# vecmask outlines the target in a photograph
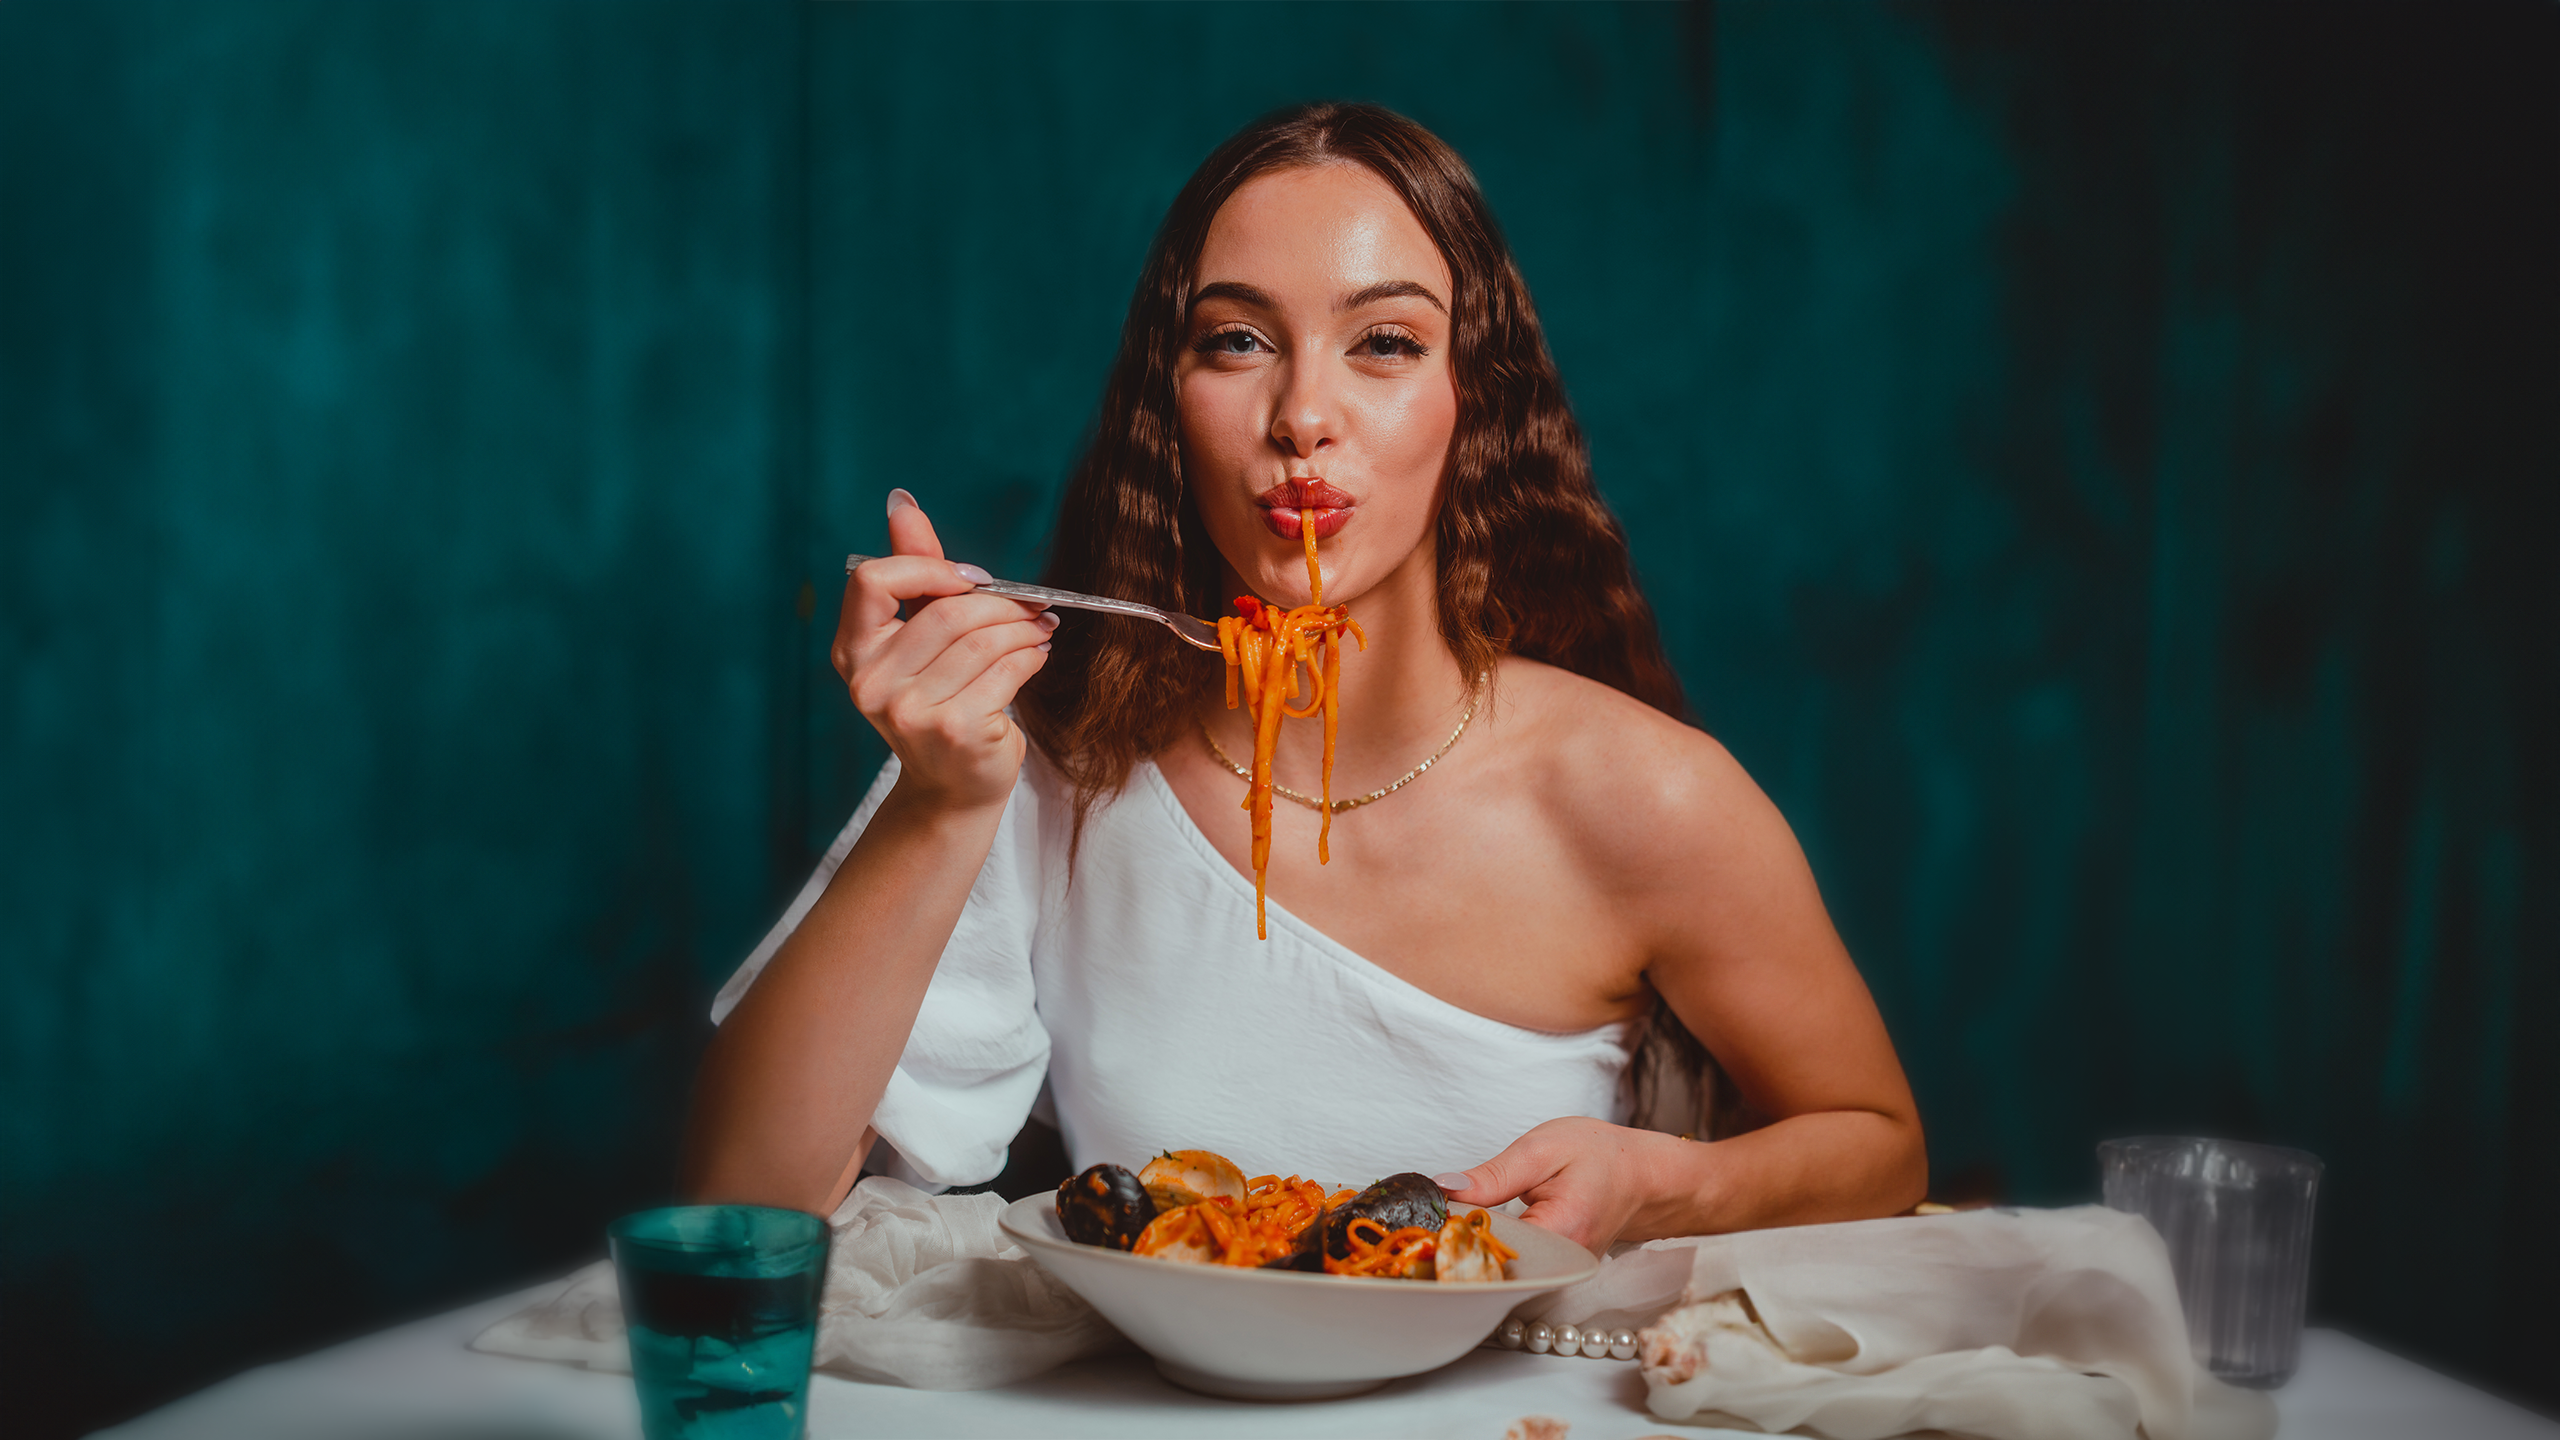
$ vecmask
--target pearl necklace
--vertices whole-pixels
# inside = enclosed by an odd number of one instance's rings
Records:
[[[1605,1330],[1598,1326],[1578,1327],[1569,1323],[1552,1325],[1542,1321],[1525,1323],[1515,1318],[1506,1320],[1484,1344],[1545,1354],[1626,1360],[1635,1358],[1639,1343],[1637,1333],[1631,1329]]]
[[[1383,799],[1417,779],[1431,768],[1450,751],[1462,736],[1477,709],[1486,677],[1480,677],[1478,684],[1471,692],[1469,704],[1451,735],[1435,752],[1389,785],[1361,796],[1331,801],[1332,813],[1339,814]],[[1252,770],[1238,764],[1224,751],[1203,722],[1199,730],[1213,755],[1233,774],[1250,782],[1253,778]],[[1323,798],[1304,794],[1275,783],[1271,784],[1273,792],[1306,808],[1322,811],[1327,807]]]

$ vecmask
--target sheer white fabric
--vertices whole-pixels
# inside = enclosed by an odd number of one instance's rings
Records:
[[[1605,1265],[1600,1280],[1618,1284],[1615,1296],[1578,1286],[1543,1303],[1566,1308],[1578,1297],[1647,1308],[1666,1267],[1686,1259],[1680,1305],[1642,1332],[1640,1361],[1652,1412],[1666,1419],[1853,1440],[1942,1432],[1994,1439],[2267,1440],[2276,1415],[2263,1395],[2224,1386],[2194,1366],[2168,1253],[2145,1220],[2095,1206],[1906,1217],[1656,1241]]]
[[[1136,1163],[1164,1148],[1215,1148],[1251,1171],[1297,1171],[1328,1182],[1359,1183],[1401,1170],[1434,1172],[1475,1166],[1542,1120],[1575,1114],[1622,1120],[1630,1026],[1556,1035],[1502,1024],[1441,1001],[1338,944],[1272,903],[1269,941],[1255,939],[1252,878],[1233,869],[1198,831],[1153,763],[1141,763],[1123,792],[1092,812],[1069,884],[1066,784],[1035,754],[1026,765],[873,1123],[897,1154],[886,1172],[930,1188],[981,1183],[1001,1171],[1007,1146],[1047,1087],[1073,1163]],[[712,1018],[723,1020],[819,896],[896,778],[892,759],[791,908],[719,994]]]

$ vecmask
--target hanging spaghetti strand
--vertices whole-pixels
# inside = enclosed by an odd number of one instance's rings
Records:
[[[1252,862],[1256,878],[1257,936],[1267,939],[1266,898],[1270,844],[1274,754],[1282,718],[1323,717],[1322,790],[1324,802],[1318,847],[1319,863],[1329,863],[1329,831],[1333,810],[1330,783],[1338,724],[1339,645],[1346,631],[1365,649],[1365,636],[1344,607],[1323,605],[1314,509],[1299,511],[1309,579],[1311,603],[1283,610],[1244,595],[1236,598],[1237,615],[1219,619],[1220,648],[1226,663],[1227,708],[1246,708],[1255,721],[1254,757],[1245,807],[1252,815]],[[1307,677],[1302,691],[1299,675],[1302,668]],[[1304,704],[1289,704],[1303,693]]]

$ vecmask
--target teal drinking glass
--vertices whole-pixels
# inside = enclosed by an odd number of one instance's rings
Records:
[[[805,1431],[809,1377],[829,1236],[824,1221],[799,1211],[722,1204],[661,1209],[624,1216],[609,1227],[645,1436],[650,1440],[800,1440]]]

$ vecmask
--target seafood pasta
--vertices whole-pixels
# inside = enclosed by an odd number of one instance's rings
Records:
[[[1115,1164],[1098,1164],[1060,1185],[1055,1205],[1070,1240],[1181,1263],[1458,1283],[1500,1281],[1516,1253],[1493,1235],[1487,1211],[1451,1214],[1439,1186],[1416,1172],[1391,1176],[1359,1191],[1331,1190],[1294,1175],[1247,1177],[1233,1162],[1211,1151],[1163,1152],[1135,1174]]]
[[[1329,863],[1329,828],[1334,809],[1330,786],[1336,735],[1339,644],[1346,631],[1365,649],[1365,635],[1343,606],[1324,607],[1313,509],[1300,512],[1312,602],[1283,611],[1247,595],[1235,598],[1238,616],[1222,617],[1217,625],[1226,665],[1226,704],[1238,708],[1240,681],[1243,702],[1255,719],[1255,740],[1249,790],[1243,806],[1252,814],[1252,862],[1256,877],[1257,937],[1267,939],[1264,898],[1271,834],[1272,760],[1282,719],[1323,716],[1322,803],[1318,848],[1319,863]],[[1298,673],[1304,666],[1312,693],[1301,707],[1287,703],[1301,694]]]

